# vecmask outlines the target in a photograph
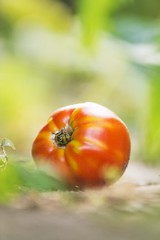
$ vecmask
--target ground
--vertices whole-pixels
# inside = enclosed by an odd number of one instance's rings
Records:
[[[160,214],[160,169],[156,168],[147,167],[142,164],[136,163],[131,163],[123,177],[115,184],[107,188],[83,191],[77,192],[61,191],[42,193],[30,192],[16,199],[7,206],[0,206],[0,240],[16,240],[21,239],[26,240],[30,239],[47,240],[70,240],[74,239],[79,240],[85,239],[100,240],[130,240],[134,239],[149,240],[159,240],[160,236],[159,220]]]

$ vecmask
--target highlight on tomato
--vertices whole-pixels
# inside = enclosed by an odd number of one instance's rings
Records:
[[[130,155],[130,139],[129,132],[125,124],[117,115],[107,108],[98,104],[90,102],[77,104],[61,108],[55,111],[49,119],[45,126],[39,132],[33,143],[32,150],[32,155],[36,162],[49,164],[55,173],[56,172],[61,178],[61,179],[71,186],[82,189],[112,184],[121,177],[127,167]]]

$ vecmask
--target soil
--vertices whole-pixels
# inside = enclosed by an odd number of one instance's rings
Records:
[[[8,205],[0,207],[0,240],[30,240],[34,239],[43,240],[81,240],[85,239],[100,240],[130,240],[134,239],[156,240],[160,240],[160,229],[159,224],[160,220],[160,169],[148,167],[137,163],[131,163],[123,177],[115,184],[107,188],[82,191],[77,192],[61,191],[40,193],[36,192],[30,192],[21,196]]]

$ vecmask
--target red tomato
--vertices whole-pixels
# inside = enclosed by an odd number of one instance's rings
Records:
[[[98,104],[89,102],[87,103],[77,104],[58,109],[49,119],[47,124],[43,127],[34,141],[32,151],[33,158],[38,162],[48,163],[57,171],[61,178],[71,185],[81,188],[100,186],[106,184],[108,185],[116,181],[122,175],[126,168],[129,160],[130,152],[130,139],[128,129],[119,117],[114,113],[108,109]]]

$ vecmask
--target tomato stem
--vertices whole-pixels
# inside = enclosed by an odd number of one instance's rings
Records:
[[[54,133],[52,133],[52,139],[59,149],[60,148],[64,148],[72,139],[73,129],[67,124],[65,127]]]

